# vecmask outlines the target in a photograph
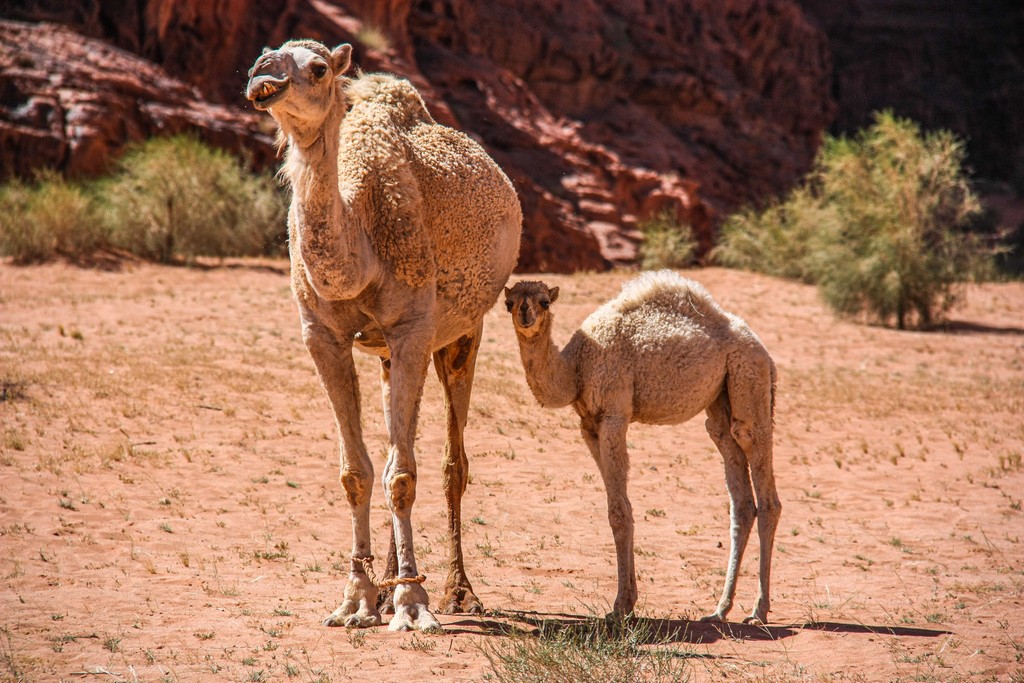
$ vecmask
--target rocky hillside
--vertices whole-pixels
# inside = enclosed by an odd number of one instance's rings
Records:
[[[384,69],[406,75],[421,88],[436,118],[466,130],[482,141],[513,178],[522,197],[526,223],[520,268],[530,270],[600,269],[635,258],[638,222],[667,207],[692,224],[706,249],[718,217],[738,205],[785,189],[805,171],[834,112],[828,89],[831,72],[825,34],[806,19],[798,5],[787,0],[707,0],[652,2],[621,0],[492,0],[482,3],[459,0],[351,0],[236,0],[213,3],[196,0],[25,0],[0,8],[0,175],[25,175],[45,164],[79,176],[100,173],[126,144],[154,135],[195,129],[206,141],[247,155],[257,167],[275,164],[268,120],[249,109],[240,94],[246,71],[262,46],[299,36],[355,44],[357,64],[368,70]]]

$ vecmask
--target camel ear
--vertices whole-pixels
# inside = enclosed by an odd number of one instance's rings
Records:
[[[556,301],[558,297],[559,291],[558,286],[553,288],[549,289],[548,296],[549,294],[549,301],[552,303]]]
[[[332,69],[336,75],[341,75],[348,69],[351,64],[352,46],[347,43],[337,46],[331,53],[331,61]]]
[[[268,46],[264,46],[261,54],[266,54],[269,52],[274,51]]]
[[[504,293],[506,297],[511,297],[512,292],[510,288],[506,286],[505,288],[504,286]]]

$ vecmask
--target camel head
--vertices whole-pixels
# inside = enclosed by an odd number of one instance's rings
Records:
[[[518,335],[528,338],[532,337],[544,331],[547,327],[546,322],[550,320],[549,305],[558,299],[559,287],[549,288],[545,283],[537,281],[520,281],[511,288],[506,287],[504,291],[506,296],[506,308],[512,314],[513,324]]]
[[[350,65],[352,49],[350,44],[341,44],[332,51],[319,42],[309,40],[287,41],[277,50],[266,48],[250,70],[245,95],[259,111],[267,111],[287,131],[298,128],[319,128],[340,100],[340,78]]]

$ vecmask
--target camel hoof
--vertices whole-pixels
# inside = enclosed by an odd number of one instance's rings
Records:
[[[380,625],[382,623],[379,613],[368,612],[362,613],[361,612],[345,614],[343,606],[328,617],[322,622],[324,626],[331,627],[362,628],[367,628]]]
[[[393,603],[394,593],[394,588],[390,587],[381,589],[380,588],[377,601],[377,607],[381,614],[388,615],[394,614],[394,607]],[[385,577],[386,580],[395,577]]]
[[[727,621],[724,615],[717,612],[703,617],[699,621],[702,623],[716,623],[723,624]]]
[[[443,632],[441,625],[428,609],[428,597],[426,592],[420,584],[403,584],[395,588],[394,603],[395,612],[389,624],[389,631],[395,632],[417,630],[428,632]]]
[[[422,614],[415,620],[410,619],[401,615],[397,615],[393,617],[389,625],[389,631],[394,632],[406,632],[418,630],[430,634],[439,634],[444,632],[443,628],[431,614]]]
[[[634,619],[635,615],[634,611],[636,600],[617,600],[613,604],[612,611],[606,614],[605,619],[606,623],[624,623]]]
[[[605,615],[604,622],[604,628],[614,637],[619,638],[627,635],[630,629],[638,623],[638,617],[634,612],[624,613],[620,611],[613,610]]]
[[[323,625],[330,627],[366,628],[381,625],[381,615],[376,607],[377,599],[377,589],[364,573],[351,573],[345,589],[343,602],[332,614],[323,621]]]
[[[613,611],[606,613],[604,619],[605,623],[610,625],[615,624],[620,624],[626,621],[630,618],[631,614],[626,614],[620,611],[613,610]]]
[[[484,611],[481,601],[476,596],[471,589],[461,588],[457,588],[447,591],[441,602],[443,606],[440,611],[444,614],[463,614],[482,615]]]
[[[760,616],[753,614],[743,619],[743,623],[748,625],[764,627],[767,625],[767,616]]]
[[[426,609],[404,608],[399,608],[389,623],[388,630],[392,632],[404,632],[418,630],[427,633],[443,633],[443,628],[434,616]]]

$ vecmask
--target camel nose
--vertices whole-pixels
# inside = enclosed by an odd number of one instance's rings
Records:
[[[288,65],[291,56],[278,51],[270,51],[261,55],[256,61],[248,73],[250,84],[263,78],[268,78],[278,81],[288,80]]]
[[[525,302],[519,306],[519,315],[522,327],[528,327],[533,323],[530,309],[527,303]]]
[[[260,56],[248,73],[249,79],[246,89],[246,98],[255,104],[257,109],[266,110],[275,102],[279,101],[284,94],[289,84],[289,55],[275,51],[269,51]]]

